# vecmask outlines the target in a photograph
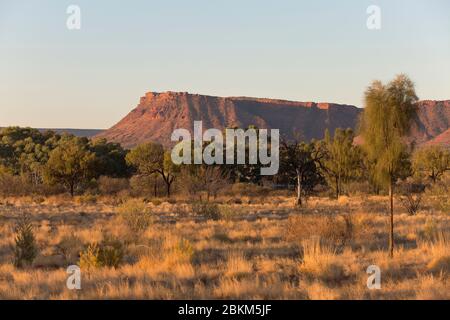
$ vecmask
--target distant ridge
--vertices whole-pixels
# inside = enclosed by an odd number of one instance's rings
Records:
[[[222,130],[231,127],[247,128],[251,124],[259,128],[274,129],[279,129],[282,136],[289,139],[299,136],[305,140],[322,139],[326,128],[333,132],[338,127],[356,129],[359,117],[363,110],[351,105],[331,103],[302,102],[273,99],[242,97],[219,97],[181,92],[169,92],[160,93],[148,92],[142,97],[137,107],[110,129],[101,132],[96,137],[120,143],[125,147],[129,148],[148,141],[158,142],[167,146],[173,144],[170,139],[173,130],[179,128],[186,128],[192,132],[192,128],[194,120],[202,120],[204,129],[215,128]],[[417,145],[422,145],[426,143],[448,145],[450,144],[448,131],[450,122],[450,100],[442,101],[425,100],[418,103],[418,116],[414,121],[409,139]]]
[[[173,144],[170,140],[171,134],[174,129],[181,128],[192,130],[193,122],[197,120],[203,121],[204,129],[213,128],[222,129],[233,127],[246,128],[251,125],[261,128],[272,129],[279,129],[282,136],[289,138],[299,135],[306,140],[314,138],[322,138],[326,127],[332,131],[339,127],[356,127],[357,120],[361,110],[354,106],[341,104],[289,101],[285,100],[241,97],[219,97],[195,94],[184,92],[166,92],[162,93],[148,92],[140,101],[139,105],[117,124],[110,129],[95,136],[119,143],[128,148],[147,141],[154,141],[159,142],[167,146]]]
[[[53,129],[47,128],[38,128],[36,129],[42,132],[49,131],[53,131],[59,134],[64,134],[64,133],[73,135],[79,137],[84,137],[91,138],[99,134],[105,130],[97,129],[81,129],[61,128],[57,128]],[[2,130],[6,127],[0,127],[0,130]]]

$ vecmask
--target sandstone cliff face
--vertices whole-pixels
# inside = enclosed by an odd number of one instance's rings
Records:
[[[442,101],[434,101],[426,100],[420,102],[419,105],[417,116],[412,126],[410,136],[418,145],[427,143],[438,144],[448,145],[450,143],[449,134],[444,134],[450,128],[450,100]]]
[[[202,120],[204,129],[213,128],[222,129],[232,127],[246,128],[251,125],[268,129],[280,129],[281,135],[290,138],[299,134],[305,139],[322,138],[325,128],[329,128],[331,132],[338,127],[355,127],[360,110],[353,106],[323,103],[299,102],[241,97],[232,97],[226,98],[175,92],[156,93],[150,92],[141,98],[139,105],[124,118],[110,129],[96,136],[120,143],[126,147],[131,147],[146,141],[157,141],[166,145],[171,145],[170,137],[173,130],[179,128],[185,128],[192,131],[193,121]]]
[[[167,146],[174,144],[169,140],[174,129],[183,128],[193,131],[193,121],[202,120],[204,130],[211,128],[222,129],[232,127],[246,128],[251,125],[261,128],[270,129],[280,129],[281,136],[287,138],[301,137],[306,140],[323,138],[324,132],[327,128],[332,132],[337,128],[356,128],[362,110],[354,106],[329,103],[299,102],[281,100],[241,97],[231,97],[225,98],[194,94],[173,92],[158,93],[150,92],[140,99],[140,104],[118,123],[108,130],[100,133],[97,137],[120,143],[125,147],[129,148],[148,141],[157,141]],[[419,143],[425,143],[437,137],[449,128],[450,112],[450,101],[424,101],[420,103],[418,117],[415,121],[412,138]]]

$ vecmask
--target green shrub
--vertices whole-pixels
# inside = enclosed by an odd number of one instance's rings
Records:
[[[89,244],[80,254],[80,260],[79,262],[80,268],[84,269],[88,271],[92,269],[103,267],[115,268],[119,267],[123,260],[125,251],[122,243],[118,240],[113,240],[109,239],[111,240],[106,240],[99,244]]]
[[[124,257],[125,251],[123,244],[119,240],[115,240],[109,239],[111,240],[106,240],[100,245],[99,254],[99,261],[102,266],[117,268],[122,262]]]
[[[14,265],[19,268],[31,265],[33,261],[36,257],[38,251],[31,221],[27,215],[22,215],[17,223],[15,233],[16,231],[14,254]]]
[[[97,244],[89,244],[80,254],[79,264],[80,268],[86,271],[90,271],[92,269],[99,268],[101,265],[99,259],[99,249]]]

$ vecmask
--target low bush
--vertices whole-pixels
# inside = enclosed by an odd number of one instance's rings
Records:
[[[239,216],[242,212],[240,208],[228,205],[220,205],[219,207],[219,211],[220,219],[227,220],[232,220]]]
[[[117,212],[121,218],[125,223],[132,233],[138,236],[144,232],[151,224],[153,220],[153,216],[149,209],[144,201],[137,199],[132,199],[127,201],[118,207]]]
[[[350,215],[301,215],[290,217],[288,221],[286,236],[288,240],[299,244],[306,240],[318,238],[322,244],[334,247],[344,247],[349,241],[353,239],[355,231],[354,223]]]
[[[0,196],[21,196],[28,195],[31,191],[31,186],[27,183],[25,179],[19,176],[13,175],[7,172],[0,170]]]
[[[257,196],[264,197],[268,195],[270,193],[271,189],[268,187],[260,186],[255,184],[247,183],[236,183],[231,186],[231,191],[228,192],[232,194],[230,195],[241,196]]]
[[[100,194],[105,195],[115,195],[129,188],[129,183],[128,179],[122,178],[113,178],[105,176],[103,176],[98,179],[98,188],[100,192]]]
[[[203,217],[207,219],[208,220],[218,220],[222,217],[221,216],[220,210],[218,205],[214,203],[206,202],[198,201],[200,202],[194,202],[192,205],[192,210],[195,215]]]
[[[97,202],[97,196],[95,195],[89,194],[86,194],[76,197],[76,202],[79,204],[85,205],[89,205],[96,204]]]
[[[102,267],[117,268],[119,267],[123,260],[125,252],[123,244],[118,240],[114,240],[108,239],[99,244],[90,244],[80,253],[80,257],[79,264],[80,268],[89,271],[89,270]]]

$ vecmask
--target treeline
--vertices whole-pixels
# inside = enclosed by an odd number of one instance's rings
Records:
[[[280,172],[274,176],[260,176],[260,165],[174,165],[171,160],[170,151],[155,143],[142,144],[131,150],[125,150],[117,143],[110,143],[103,139],[93,140],[67,135],[59,135],[51,131],[41,132],[35,129],[11,127],[2,130],[0,134],[0,194],[7,195],[41,194],[46,195],[67,192],[73,195],[86,193],[113,193],[129,188],[135,190],[137,194],[149,197],[164,195],[170,197],[175,191],[195,197],[204,196],[208,199],[215,196],[226,187],[236,183],[254,184],[255,192],[262,191],[264,186],[268,188],[295,189],[298,205],[302,205],[305,199],[315,192],[329,190],[336,198],[356,188],[375,193],[386,190],[376,179],[376,166],[361,146],[354,144],[355,133],[350,129],[336,129],[332,136],[327,130],[323,140],[303,141],[282,141],[280,145]],[[402,169],[398,171],[396,179],[417,178],[424,182],[436,182],[449,168],[449,151],[439,146],[432,146],[403,154]]]
[[[127,152],[119,144],[109,143],[104,140],[91,140],[70,135],[59,135],[52,131],[40,132],[39,130],[28,128],[10,127],[3,129],[0,133],[0,192],[7,195],[18,195],[30,193],[43,194],[59,193],[65,191],[73,195],[77,192],[82,192],[90,188],[90,185],[102,176],[118,178],[129,177],[130,169],[125,160]]]

